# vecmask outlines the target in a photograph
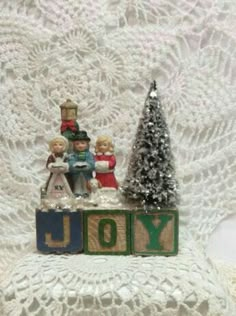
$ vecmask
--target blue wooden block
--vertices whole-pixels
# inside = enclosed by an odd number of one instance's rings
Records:
[[[36,210],[36,221],[37,243],[37,249],[42,252],[47,253],[55,252],[58,253],[66,253],[64,252],[72,253],[81,252],[83,248],[83,234],[82,215],[81,211],[59,210],[52,209],[45,212],[41,210]]]

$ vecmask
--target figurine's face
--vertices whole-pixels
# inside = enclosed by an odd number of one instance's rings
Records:
[[[73,142],[74,150],[79,151],[85,151],[88,147],[88,141],[84,140],[78,140]]]
[[[105,141],[97,144],[99,145],[97,147],[99,152],[104,153],[108,151],[109,151],[109,143]]]
[[[57,141],[53,143],[52,148],[53,153],[60,153],[64,152],[65,144],[63,142]]]

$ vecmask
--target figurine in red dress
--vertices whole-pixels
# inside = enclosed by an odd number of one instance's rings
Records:
[[[116,163],[116,159],[113,153],[113,150],[114,146],[113,146],[111,138],[107,136],[99,136],[97,139],[96,143],[95,152],[95,162],[96,178],[100,183],[102,187],[107,187],[111,188],[118,189],[118,184],[115,177],[114,172],[115,167]]]

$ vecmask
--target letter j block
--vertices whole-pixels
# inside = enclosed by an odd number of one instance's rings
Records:
[[[37,249],[42,252],[46,253],[50,253],[54,252],[59,253],[74,253],[81,252],[83,248],[82,229],[82,215],[81,211],[75,210],[58,210],[53,209],[46,211],[36,210],[36,221],[37,243]]]
[[[138,255],[162,255],[166,256],[177,255],[178,251],[178,210],[154,210],[146,212],[139,210],[141,211],[134,212],[131,216],[131,241],[132,253]]]

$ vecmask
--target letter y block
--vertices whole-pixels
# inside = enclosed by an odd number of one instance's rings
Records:
[[[134,212],[131,216],[131,241],[132,253],[138,255],[163,255],[168,256],[173,255],[177,255],[178,251],[178,210],[154,210],[146,212],[139,210],[141,211]]]

